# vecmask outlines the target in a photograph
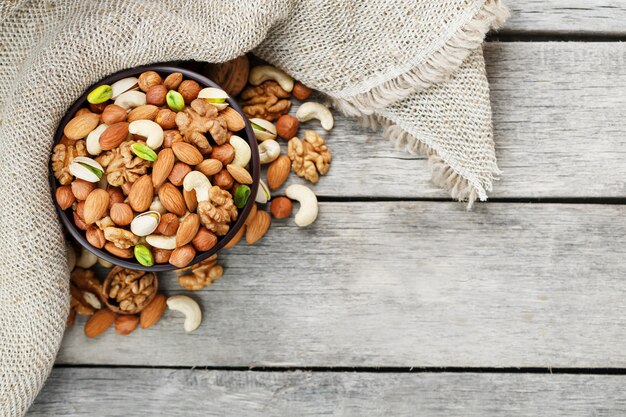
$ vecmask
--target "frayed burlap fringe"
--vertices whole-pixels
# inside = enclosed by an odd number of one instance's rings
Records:
[[[349,97],[334,96],[333,104],[347,116],[357,117],[372,114],[376,111],[404,98],[414,92],[422,90],[445,80],[455,72],[472,51],[480,47],[488,30],[500,27],[509,16],[509,11],[500,0],[488,0],[471,20],[449,39],[441,49],[430,55],[428,59],[401,75],[380,85],[373,88],[368,92]]]

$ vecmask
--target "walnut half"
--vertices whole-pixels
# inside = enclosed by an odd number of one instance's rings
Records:
[[[213,186],[209,191],[209,200],[198,203],[197,212],[200,217],[202,223],[206,228],[220,236],[225,235],[229,230],[229,224],[237,219],[238,215],[238,211],[235,205],[231,194],[227,191],[222,189],[218,186]]]
[[[314,131],[305,131],[305,138],[303,142],[297,137],[292,138],[288,143],[288,156],[292,163],[292,169],[298,176],[303,177],[313,183],[319,182],[319,175],[325,175],[329,170],[332,157],[331,153],[324,143],[324,139]]]
[[[52,166],[55,178],[58,180],[61,185],[66,185],[72,183],[73,177],[69,170],[69,165],[75,157],[87,155],[86,145],[84,140],[79,140],[75,142],[68,141],[62,141],[53,148],[52,162]]]
[[[243,111],[248,118],[261,118],[270,121],[277,120],[280,116],[288,113],[291,107],[292,103],[289,99],[289,93],[281,88],[277,82],[268,80],[255,87],[247,87],[241,94],[241,103]]]

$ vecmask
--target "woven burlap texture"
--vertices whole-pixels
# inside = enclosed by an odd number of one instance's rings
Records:
[[[251,51],[327,95],[337,108],[370,124],[385,126],[385,135],[410,152],[421,151],[429,155],[434,180],[461,201],[485,198],[497,169],[493,145],[488,88],[480,46],[486,32],[506,18],[506,10],[498,0],[324,0],[188,1],[110,0],[97,2],[68,0],[0,1],[0,254],[3,264],[0,273],[0,416],[23,415],[36,396],[49,373],[61,341],[68,312],[68,273],[63,236],[53,205],[48,184],[48,165],[54,129],[70,104],[92,83],[113,72],[140,65],[175,60],[222,62]]]

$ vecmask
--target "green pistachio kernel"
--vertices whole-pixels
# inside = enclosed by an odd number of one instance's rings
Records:
[[[101,179],[103,175],[104,172],[97,168],[92,166],[85,163],[79,162],[79,164],[87,169],[96,175],[98,179]]]
[[[251,189],[247,185],[238,185],[235,191],[234,198],[235,205],[240,209],[245,206],[251,194]]]
[[[265,132],[268,130],[259,125],[252,122],[250,122],[253,129],[254,129]]]
[[[185,108],[184,100],[181,94],[174,90],[170,90],[166,96],[166,101],[171,110],[176,112],[181,111]]]
[[[134,255],[137,260],[140,264],[144,266],[149,267],[154,265],[154,259],[152,254],[149,248],[141,244],[139,244],[134,246]]]
[[[90,92],[87,97],[87,101],[92,104],[98,104],[103,103],[109,100],[112,96],[112,90],[111,86],[107,85],[100,85]]]
[[[224,98],[205,98],[204,100],[209,103],[225,103],[226,101],[226,99]]]
[[[154,150],[153,150],[146,145],[138,142],[131,145],[131,149],[135,155],[145,160],[153,162],[157,161],[157,155]]]

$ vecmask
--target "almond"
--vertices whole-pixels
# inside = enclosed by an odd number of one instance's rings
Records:
[[[200,226],[200,218],[197,214],[193,213],[185,217],[178,228],[176,235],[176,246],[179,247],[183,246],[192,241],[196,235]]]
[[[126,109],[118,105],[113,104],[109,104],[104,110],[101,116],[103,123],[110,125],[120,122],[126,121],[127,117]]]
[[[233,108],[229,106],[219,113],[222,116],[226,123],[228,130],[235,132],[242,130],[245,126],[245,122],[242,115]]]
[[[186,206],[183,197],[181,193],[173,184],[169,183],[165,183],[160,187],[158,191],[158,195],[162,205],[170,212],[175,214],[179,216],[183,216],[186,211]],[[152,196],[149,200],[152,201]]]
[[[106,308],[102,308],[104,309],[99,310],[93,315],[89,319],[86,323],[84,329],[85,335],[90,338],[94,338],[98,336],[108,329],[115,320],[116,314],[112,311]]]
[[[291,162],[288,156],[282,155],[269,165],[267,173],[267,183],[270,189],[274,190],[280,187],[286,180],[288,178],[291,165]]]
[[[187,207],[190,212],[195,212],[197,208],[198,204],[196,197],[196,195],[195,190],[187,191],[183,189],[183,196]]]
[[[135,108],[129,113],[127,118],[128,122],[132,122],[138,120],[149,120],[154,121],[160,109],[157,106],[149,104],[139,106]]]
[[[169,260],[169,263],[179,268],[182,268],[189,265],[195,256],[196,252],[192,245],[188,244],[181,247],[176,248],[172,253]]]
[[[152,326],[158,322],[163,314],[166,308],[166,297],[162,294],[158,293],[148,305],[141,311],[140,316],[140,323],[142,328],[146,329]]]
[[[125,226],[129,225],[132,221],[134,217],[133,210],[128,204],[124,203],[114,203],[110,209],[109,215],[111,219],[116,225],[121,226]]]
[[[194,238],[192,239],[192,243],[196,250],[201,251],[206,251],[214,247],[217,243],[218,239],[215,234],[204,227],[199,227],[198,231]]]
[[[271,221],[271,216],[267,212],[263,211],[258,211],[248,227],[246,231],[246,241],[249,245],[253,244],[262,238],[265,234],[269,228]]]
[[[104,234],[102,230],[96,226],[90,226],[86,232],[86,238],[89,243],[95,247],[99,249],[103,248],[106,242]]]
[[[175,158],[174,154],[172,150],[168,148],[162,150],[158,153],[157,160],[153,165],[152,174],[152,183],[155,188],[157,188],[164,183],[167,178],[172,170],[174,166]]]
[[[64,128],[64,133],[67,138],[71,140],[78,140],[84,138],[97,127],[100,121],[100,115],[91,112],[87,113],[85,112],[78,115],[69,121]]]
[[[256,215],[258,208],[256,204],[254,204],[247,217],[244,224],[247,226],[251,223]]]
[[[157,228],[158,232],[165,236],[172,236],[176,234],[179,227],[179,223],[180,223],[179,219],[175,214],[171,213],[166,213],[161,216],[160,222]]]
[[[219,160],[223,165],[229,165],[233,160],[235,155],[235,151],[231,144],[226,143],[222,145],[213,147],[210,154],[210,158]]]
[[[191,167],[185,163],[179,161],[175,163],[172,170],[168,177],[169,181],[176,186],[182,186],[185,177],[188,173],[192,171]]]
[[[202,162],[204,158],[198,149],[194,146],[188,143],[184,142],[176,142],[172,144],[172,149],[177,158],[181,161],[189,165],[193,166],[198,164]]]
[[[223,164],[219,160],[215,159],[204,159],[200,164],[196,165],[195,169],[201,172],[207,176],[211,176],[216,174],[222,170]]]
[[[99,220],[105,216],[108,210],[109,194],[104,189],[95,189],[90,193],[85,201],[84,207],[83,218],[87,225],[93,224],[95,221]]]
[[[126,140],[129,134],[128,130],[129,122],[119,122],[109,126],[101,135],[99,141],[100,146],[102,150],[110,150],[115,148],[121,144],[125,140]]]
[[[95,189],[97,183],[92,183],[81,179],[77,179],[72,182],[71,187],[72,192],[76,199],[80,201],[85,200],[90,193]]]
[[[55,194],[57,203],[62,210],[65,210],[73,205],[76,199],[73,193],[70,185],[64,185],[57,188]]]
[[[245,232],[246,227],[241,227],[228,243],[224,246],[224,249],[228,249],[233,247],[234,246],[240,241],[243,236]]]
[[[139,323],[139,316],[133,315],[119,315],[115,320],[114,325],[116,333],[117,333],[123,336],[127,335],[131,333],[135,330]]]
[[[127,259],[133,258],[134,256],[133,250],[129,248],[127,249],[123,249],[119,248],[112,242],[107,242],[104,247],[104,249],[115,256],[122,258]]]
[[[238,183],[247,185],[252,184],[253,180],[249,172],[244,168],[236,165],[232,165],[228,164],[227,169],[231,175]]]
[[[147,210],[150,206],[153,200],[154,190],[151,178],[149,175],[144,175],[134,182],[130,190],[128,197],[128,201],[133,210],[140,213]]]

